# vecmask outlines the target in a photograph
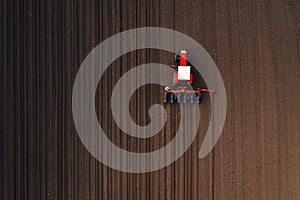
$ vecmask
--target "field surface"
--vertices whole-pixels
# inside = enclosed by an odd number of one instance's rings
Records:
[[[203,199],[277,199],[296,200],[300,199],[300,21],[300,2],[295,0],[274,0],[270,1],[258,0],[160,0],[145,1],[141,0],[112,0],[22,1],[3,0],[0,4],[1,36],[0,53],[1,57],[0,80],[1,105],[0,170],[0,199]],[[209,53],[217,65],[224,81],[227,95],[227,115],[222,135],[211,153],[201,160],[197,157],[209,123],[211,112],[209,95],[204,96],[201,106],[200,126],[197,136],[187,151],[174,163],[158,171],[141,174],[125,173],[106,167],[89,154],[77,135],[72,115],[72,88],[80,65],[91,50],[104,40],[117,33],[134,28],[149,26],[169,28],[186,34],[201,44]],[[131,137],[122,132],[115,123],[109,108],[112,90],[118,79],[130,69],[141,64],[152,62],[167,64],[173,64],[173,53],[149,49],[127,53],[115,61],[104,74],[96,95],[96,108],[99,120],[104,130],[112,142],[125,149],[136,152],[147,152],[156,150],[166,145],[176,134],[180,117],[178,105],[165,105],[168,116],[167,123],[160,133],[148,139],[140,139]],[[157,85],[146,85],[135,92],[130,101],[130,110],[133,120],[140,125],[149,124],[148,108],[155,103],[162,103],[162,87]],[[195,85],[206,87],[200,76]],[[136,76],[136,81],[140,81],[143,77]],[[192,107],[187,107],[187,112],[192,112]]]

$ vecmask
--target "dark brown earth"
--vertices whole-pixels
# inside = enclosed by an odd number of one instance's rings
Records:
[[[201,0],[123,1],[119,0],[103,1],[94,0],[88,1],[71,0],[65,1],[18,1],[4,0],[0,2],[1,38],[1,82],[0,193],[0,199],[215,199],[300,199],[300,61],[300,2],[295,0],[274,0],[270,1],[246,0],[213,1]],[[210,100],[206,95],[201,106],[201,125],[196,138],[188,150],[181,158],[171,165],[158,171],[144,174],[131,174],[112,170],[93,158],[83,146],[76,133],[71,110],[71,97],[74,80],[81,63],[89,52],[98,44],[110,36],[128,29],[146,26],[156,26],[174,29],[188,35],[200,43],[209,53],[216,63],[225,82],[228,109],[224,130],[214,150],[204,159],[198,159],[198,153],[210,119]],[[176,132],[179,123],[178,106],[166,106],[167,112],[171,116],[161,133],[148,140],[130,138],[120,131],[114,122],[108,109],[109,95],[119,77],[131,68],[143,63],[154,62],[169,64],[173,62],[173,54],[154,50],[142,50],[127,54],[114,62],[101,80],[105,87],[98,88],[97,103],[98,117],[109,138],[120,147],[133,151],[146,152],[158,149],[170,141]],[[147,85],[138,90],[131,99],[131,115],[138,124],[144,125],[148,123],[147,110],[153,103],[161,102],[162,95],[159,85]]]

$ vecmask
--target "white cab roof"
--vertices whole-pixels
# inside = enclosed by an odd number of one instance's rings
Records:
[[[191,67],[189,66],[178,66],[178,80],[190,80],[190,73]]]

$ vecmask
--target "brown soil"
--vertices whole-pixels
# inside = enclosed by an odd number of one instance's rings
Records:
[[[1,82],[0,193],[0,199],[261,199],[300,199],[300,122],[300,2],[295,0],[252,1],[246,0],[213,1],[201,0],[123,1],[119,0],[101,1],[96,0],[86,1],[17,1],[5,0],[0,3],[1,29],[1,69],[0,74]],[[181,158],[171,165],[158,171],[144,174],[130,174],[113,170],[103,165],[91,156],[83,146],[77,135],[73,121],[71,107],[72,87],[78,70],[85,57],[95,46],[108,37],[125,30],[146,26],[158,26],[177,30],[188,35],[200,43],[209,53],[216,63],[225,83],[228,107],[226,122],[221,137],[211,153],[203,159],[198,159],[198,153],[210,119],[210,100],[206,95],[201,106],[201,124],[196,138],[188,150]],[[178,106],[165,106],[170,117],[162,132],[150,139],[139,139],[128,137],[118,129],[108,108],[109,97],[118,78],[132,67],[149,62],[169,64],[173,63],[173,54],[156,50],[142,50],[126,54],[114,62],[100,81],[106,87],[98,88],[97,107],[99,120],[110,139],[121,147],[132,151],[146,152],[158,149],[163,146],[174,137],[179,123]],[[146,110],[154,103],[161,102],[161,87],[156,85],[148,85],[138,90],[131,99],[131,115],[138,124],[144,125],[150,122]]]

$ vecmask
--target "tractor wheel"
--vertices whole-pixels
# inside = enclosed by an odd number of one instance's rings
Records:
[[[193,65],[189,62],[192,60],[192,56],[189,54],[188,53],[187,60],[187,64],[188,66],[192,66]]]
[[[177,65],[178,66],[180,62],[180,56],[176,54],[175,55],[175,65]]]

